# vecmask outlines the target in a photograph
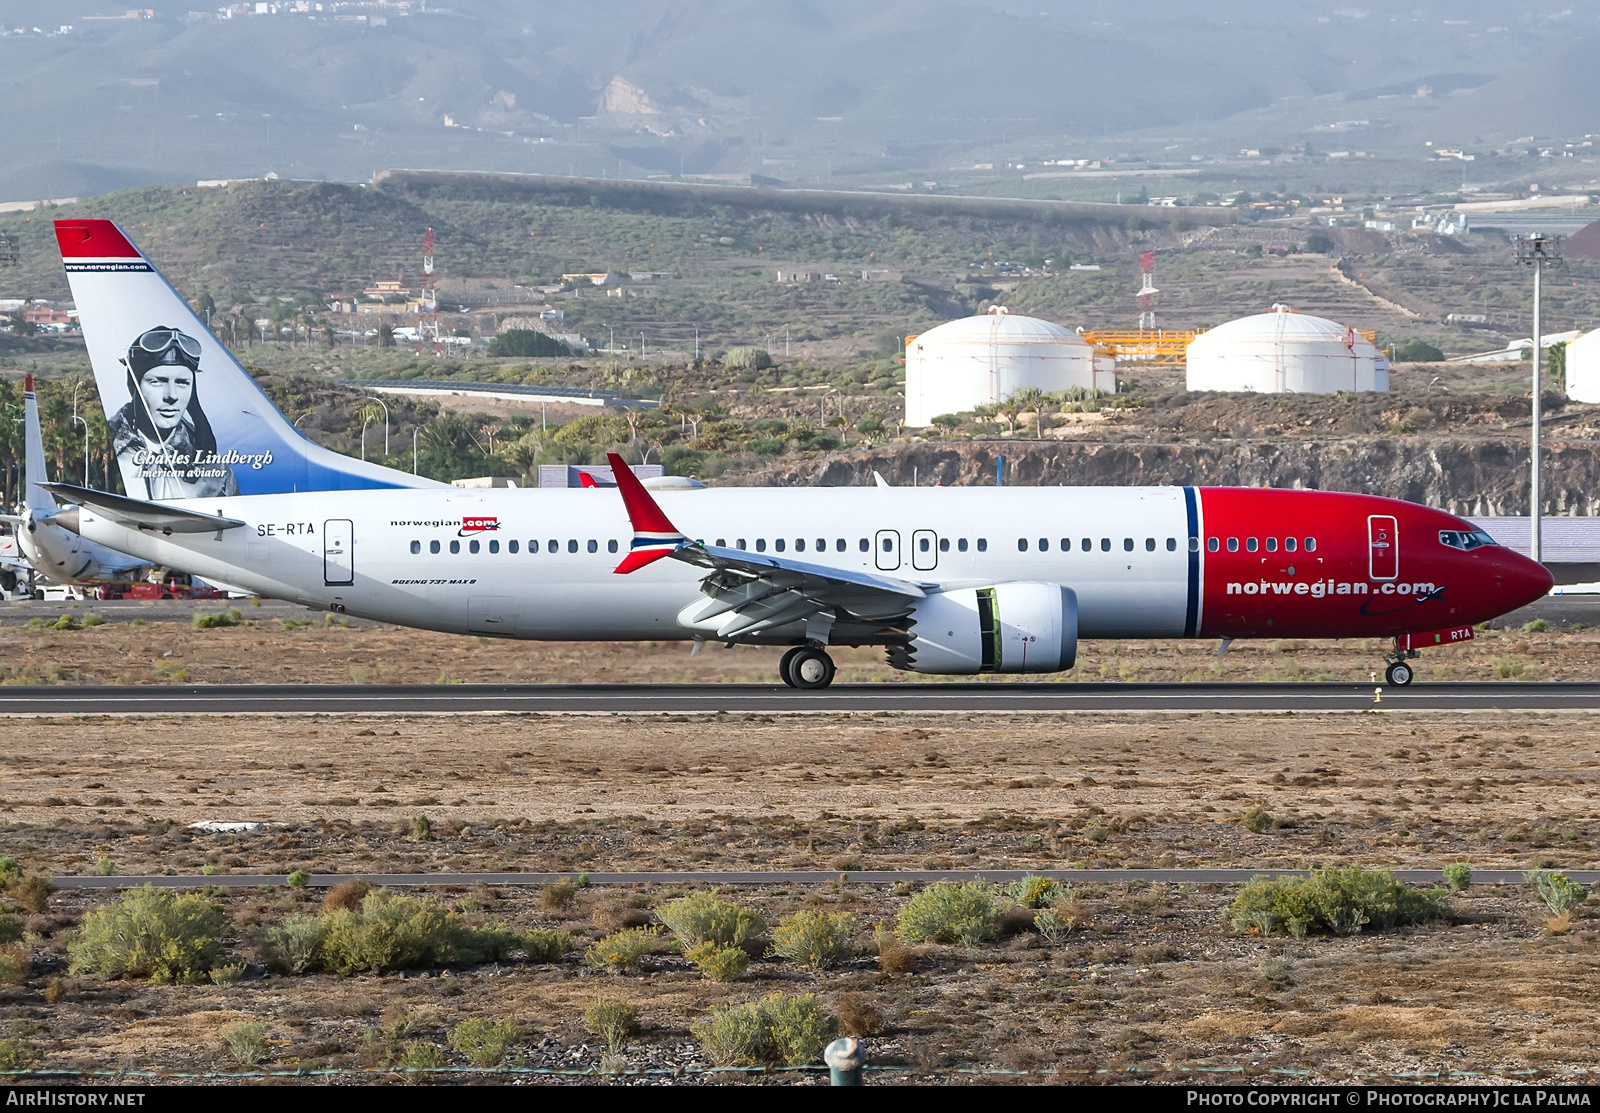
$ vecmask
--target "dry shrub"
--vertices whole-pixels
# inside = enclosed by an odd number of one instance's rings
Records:
[[[591,912],[591,923],[605,935],[624,929],[644,926],[651,921],[648,898],[640,894],[612,893],[600,900]]]
[[[686,953],[704,943],[711,942],[723,947],[740,947],[753,942],[765,932],[766,924],[758,912],[718,898],[714,893],[696,893],[665,903],[656,909],[656,915],[673,933],[681,949]]]
[[[720,946],[711,942],[705,942],[687,952],[686,956],[701,972],[705,977],[713,981],[726,983],[736,981],[744,976],[749,967],[749,957],[745,950],[736,946]]]
[[[23,984],[27,978],[31,967],[27,948],[18,943],[0,945],[0,984],[15,986]]]
[[[328,890],[324,896],[322,906],[325,913],[337,910],[358,911],[365,897],[376,887],[372,882],[358,878],[342,882]]]
[[[959,943],[970,946],[986,941],[994,935],[1002,910],[995,887],[986,882],[957,882],[940,881],[931,885],[909,900],[898,915],[898,934],[909,942]]]
[[[61,1002],[66,997],[69,987],[65,979],[58,977],[52,977],[46,983],[43,993],[46,1002],[53,1005]]]
[[[619,973],[639,968],[642,959],[653,951],[658,941],[657,928],[636,928],[618,931],[595,942],[585,952],[584,961],[589,967],[611,969]]]
[[[146,978],[155,983],[178,981],[189,985],[203,978],[222,955],[220,937],[225,918],[222,909],[200,895],[181,896],[148,885],[128,892],[120,901],[85,915],[79,934],[67,945],[71,972],[96,974],[108,978]]]
[[[691,1032],[711,1061],[718,1065],[805,1065],[815,1063],[824,1046],[838,1033],[837,1021],[823,1012],[820,1002],[814,995],[790,995],[777,993],[753,1002],[715,1006],[711,1016],[691,1026]]]
[[[855,926],[855,917],[848,913],[830,913],[813,910],[803,910],[786,917],[773,933],[772,953],[789,960],[802,968],[821,973],[847,960],[854,953],[848,939]]]
[[[1572,928],[1572,912],[1570,910],[1545,920],[1544,931],[1547,935],[1556,936],[1565,934]]]
[[[55,891],[53,884],[46,878],[30,875],[13,879],[5,884],[5,892],[25,910],[36,914],[45,912],[48,905],[48,899]]]
[[[484,1018],[472,1018],[456,1026],[449,1037],[450,1046],[465,1056],[472,1065],[485,1068],[497,1066],[502,1062],[511,1046],[522,1034],[521,1026],[514,1020],[491,1021]]]
[[[872,1002],[854,993],[844,993],[839,996],[835,1004],[835,1009],[839,1022],[841,1034],[859,1037],[876,1035],[883,1031],[885,1024],[883,1014]]]
[[[563,879],[541,888],[539,894],[540,908],[548,912],[562,911],[570,907],[576,898],[577,886],[569,879]]]
[[[895,934],[882,927],[875,929],[874,938],[878,951],[877,959],[880,969],[886,973],[909,973],[916,970],[918,962],[918,954],[913,949],[904,945]]]
[[[639,1032],[639,1010],[630,1003],[611,998],[596,998],[585,1009],[583,1021],[586,1030],[605,1040],[610,1051],[619,1053],[626,1045],[629,1037]]]
[[[1484,1030],[1482,1026],[1461,1016],[1457,1013],[1438,1006],[1413,1007],[1375,1006],[1351,1006],[1341,1010],[1335,1023],[1336,1030],[1372,1039],[1388,1039],[1431,1044],[1440,1046],[1458,1042],[1467,1043],[1483,1037]]]

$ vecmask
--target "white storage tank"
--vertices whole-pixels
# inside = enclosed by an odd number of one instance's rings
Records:
[[[1045,392],[1058,392],[1074,386],[1115,391],[1115,374],[1108,360],[1097,377],[1093,347],[1067,328],[1039,319],[1009,313],[1004,307],[994,306],[985,314],[948,322],[907,340],[906,356],[906,427],[927,427],[936,416],[971,411],[977,406],[996,403],[1029,386]]]
[[[1583,334],[1568,342],[1565,349],[1566,395],[1570,400],[1589,403],[1600,402],[1600,328]]]
[[[1387,391],[1389,387],[1389,361],[1372,342],[1349,326],[1277,305],[1269,312],[1231,321],[1197,336],[1187,347],[1187,387],[1190,391],[1329,393],[1340,391]]]

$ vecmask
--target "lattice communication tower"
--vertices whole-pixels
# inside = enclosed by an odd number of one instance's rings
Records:
[[[1142,331],[1155,329],[1155,302],[1158,291],[1154,284],[1153,267],[1154,252],[1143,252],[1140,257],[1141,284],[1137,296],[1139,312],[1139,323],[1138,328]]]

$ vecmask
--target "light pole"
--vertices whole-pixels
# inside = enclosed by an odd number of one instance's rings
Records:
[[[84,452],[85,456],[84,467],[84,484],[86,488],[90,486],[89,471],[90,460],[89,453],[89,426],[85,419],[75,414],[73,419],[84,427]]]
[[[1534,267],[1532,354],[1530,529],[1530,557],[1537,562],[1542,562],[1541,522],[1542,504],[1541,461],[1541,374],[1542,334],[1541,317],[1542,271],[1545,263],[1560,262],[1564,237],[1535,232],[1530,236],[1518,236],[1515,241],[1517,258],[1522,263]]]
[[[413,475],[418,474],[418,428],[414,423],[413,432]]]
[[[364,419],[361,434],[361,459],[365,463],[365,434],[368,423],[369,425],[372,418],[368,417]]]

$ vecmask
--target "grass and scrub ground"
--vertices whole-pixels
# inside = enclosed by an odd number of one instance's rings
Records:
[[[1525,885],[1432,892],[1345,873],[1314,886],[1043,885],[989,893],[849,884],[728,887],[709,900],[704,886],[466,888],[399,894],[294,889],[201,891],[167,907],[119,905],[128,895],[8,883],[1,942],[0,1052],[45,1067],[179,1071],[463,1066],[477,1062],[616,1071],[786,1060],[837,1028],[868,1034],[872,1060],[927,1079],[953,1068],[1174,1073],[1206,1065],[1302,1082],[1418,1071],[1537,1072],[1561,1079],[1589,1061],[1595,1030],[1600,911],[1570,887]],[[1587,714],[1374,715],[901,715],[66,717],[13,722],[0,792],[0,849],[30,875],[481,870],[1045,868],[1071,866],[1595,867],[1600,738]],[[110,947],[120,918],[187,930],[193,946],[148,948],[166,964],[126,960]],[[185,825],[207,819],[278,823],[244,835],[203,833]]]

